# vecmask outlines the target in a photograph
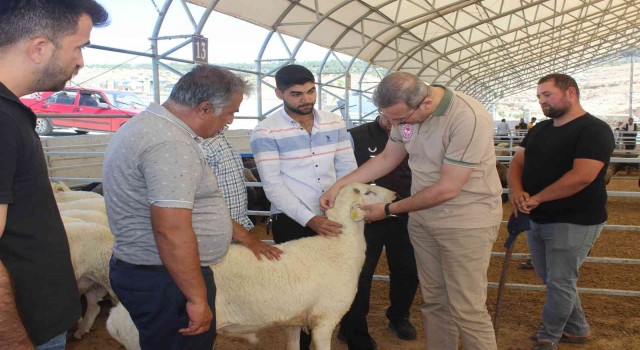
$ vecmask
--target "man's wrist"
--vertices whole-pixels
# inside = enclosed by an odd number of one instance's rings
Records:
[[[391,213],[390,209],[390,205],[393,203],[386,203],[384,207],[384,212],[386,217],[388,218],[393,217],[397,217],[397,215]]]

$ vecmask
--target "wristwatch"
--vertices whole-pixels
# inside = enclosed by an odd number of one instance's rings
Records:
[[[384,207],[384,211],[387,219],[388,218],[397,217],[397,215],[393,214],[390,212],[390,208],[391,202],[390,203],[386,203]]]

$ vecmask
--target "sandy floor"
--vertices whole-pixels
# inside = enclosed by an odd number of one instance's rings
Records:
[[[640,349],[640,298],[583,294],[581,298],[585,312],[592,326],[594,340],[584,345],[561,344],[559,349],[612,350],[627,350]],[[538,327],[545,292],[506,289],[501,311],[498,344],[500,350],[530,349],[533,343],[528,339]],[[424,335],[418,309],[422,303],[420,294],[416,295],[411,320],[418,329],[418,339],[414,341],[403,341],[396,338],[386,327],[385,310],[388,305],[388,282],[374,282],[369,320],[371,334],[377,340],[379,350],[413,350],[424,349]],[[636,265],[620,265],[596,263],[586,263],[582,269],[578,287],[640,291],[640,267]],[[590,256],[640,259],[640,232],[604,230]],[[80,341],[70,340],[66,349],[77,350],[84,349],[107,350],[122,348],[109,336],[104,327],[109,307],[105,306],[92,331]],[[607,224],[622,225],[638,225],[640,221],[640,198],[629,198],[611,197],[608,204],[609,220]],[[275,328],[258,333],[263,345],[259,349],[274,350],[284,349],[284,335],[282,330]],[[511,260],[508,283],[541,284],[532,271],[517,269],[518,260]],[[617,191],[638,191],[637,180],[640,173],[636,170],[630,174],[636,180],[614,179],[607,189]],[[216,350],[236,350],[255,349],[242,341],[223,337],[219,337],[216,343]],[[492,259],[488,277],[491,282],[498,282],[503,260],[499,257]],[[487,306],[493,317],[496,300],[496,289],[490,289]],[[503,226],[493,251],[504,251],[502,245],[506,237],[506,230]],[[514,253],[527,253],[525,237],[521,236],[516,243]],[[386,262],[383,256],[378,267],[378,274],[387,274]],[[346,345],[340,343],[334,336],[333,349],[346,350]],[[505,204],[505,221],[510,213],[510,207]]]

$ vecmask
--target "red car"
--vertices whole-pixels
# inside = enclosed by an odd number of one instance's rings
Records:
[[[135,93],[126,91],[115,91],[74,87],[70,87],[58,92],[38,92],[19,99],[36,113],[73,115],[78,114],[112,115],[117,114],[123,117],[109,118],[92,118],[88,117],[68,118],[37,118],[36,132],[41,135],[48,135],[56,128],[71,128],[80,134],[92,131],[114,132],[133,116],[140,112],[147,105]]]

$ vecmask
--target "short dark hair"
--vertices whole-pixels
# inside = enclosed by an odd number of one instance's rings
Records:
[[[303,66],[294,64],[292,64],[283,67],[276,72],[275,76],[276,86],[279,90],[283,92],[292,86],[305,84],[309,82],[315,83],[315,78],[313,74],[310,70]]]
[[[386,108],[401,102],[405,103],[409,108],[417,108],[424,99],[431,95],[431,88],[414,74],[403,72],[393,72],[382,79],[374,91],[372,97],[375,106],[379,108]]]
[[[538,81],[538,85],[551,81],[553,81],[555,86],[560,89],[564,91],[571,87],[575,88],[577,97],[580,98],[580,93],[579,88],[576,81],[570,76],[565,74],[559,73],[553,73],[543,77]]]
[[[87,13],[95,27],[102,27],[109,24],[109,14],[102,6],[93,0],[1,0],[0,5],[0,48],[12,45],[22,40],[43,37],[49,39],[57,48],[61,37],[74,33],[77,29],[80,16]]]
[[[0,6],[0,49],[16,43],[22,40],[43,37],[52,41],[57,48],[59,41],[63,36],[76,32],[80,16],[87,14],[91,19],[94,26],[99,27],[109,25],[109,16],[106,10],[94,0],[1,0]]]
[[[193,67],[190,71],[180,78],[173,88],[169,96],[169,100],[190,108],[194,107],[203,102],[210,101],[214,106],[214,114],[218,114],[230,101],[233,96],[239,93],[247,96],[251,90],[251,85],[248,80],[231,72],[224,68],[208,65],[198,65]]]

